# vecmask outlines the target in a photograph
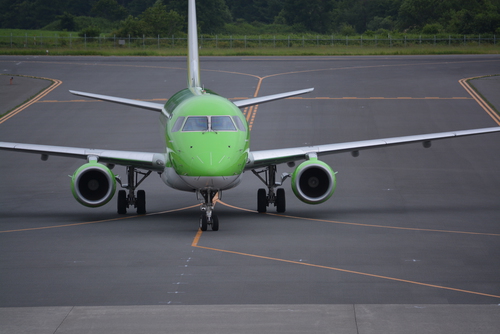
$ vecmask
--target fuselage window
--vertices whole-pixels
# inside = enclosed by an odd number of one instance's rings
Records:
[[[211,119],[211,130],[214,131],[236,131],[236,128],[233,122],[229,116],[212,116]]]
[[[184,125],[183,130],[184,131],[208,131],[208,117],[204,116],[190,116],[192,117],[188,117]]]

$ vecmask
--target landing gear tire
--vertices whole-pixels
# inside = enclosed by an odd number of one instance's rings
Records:
[[[265,189],[262,188],[258,190],[257,197],[257,211],[260,213],[266,213],[268,204],[267,199],[267,194]]]
[[[219,229],[219,220],[217,215],[212,215],[212,221],[211,228],[212,226],[212,231],[218,231]]]
[[[205,231],[207,230],[208,222],[206,214],[202,214],[200,218],[200,229],[201,231]]]
[[[136,206],[137,210],[137,214],[142,215],[146,214],[146,202],[145,191],[143,190],[139,190],[137,193],[137,202]]]
[[[276,209],[278,213],[284,213],[286,210],[286,204],[285,191],[283,188],[279,188],[278,190],[277,188],[276,200],[275,205],[276,203]]]
[[[126,214],[127,212],[127,204],[126,191],[124,190],[120,190],[118,193],[117,206],[117,210],[118,214]]]

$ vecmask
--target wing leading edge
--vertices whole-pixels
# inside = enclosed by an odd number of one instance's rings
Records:
[[[96,159],[101,163],[113,164],[126,166],[130,166],[141,169],[156,171],[163,171],[165,166],[165,159],[164,155],[159,153],[139,152],[113,150],[80,148],[59,146],[43,145],[18,143],[4,142],[0,142],[0,150],[5,150],[29,153],[40,154],[44,160],[49,156],[58,156],[83,159],[87,160]]]
[[[459,137],[500,132],[500,127],[493,127],[489,128],[485,128],[447,132],[436,133],[406,136],[341,143],[280,149],[264,150],[251,152],[249,160],[245,169],[250,170],[271,165],[297,161],[307,159],[310,154],[323,155],[340,153],[345,152],[352,152],[355,156],[361,150],[420,142],[424,144],[424,147],[430,147],[431,141]]]

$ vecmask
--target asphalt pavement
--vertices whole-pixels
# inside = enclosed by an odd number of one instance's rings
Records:
[[[323,158],[337,172],[338,190],[328,202],[313,207],[296,200],[286,180],[287,214],[256,214],[256,192],[262,186],[252,173],[245,173],[241,186],[224,193],[215,208],[221,222],[220,232],[198,232],[199,209],[194,195],[169,189],[153,174],[142,185],[147,194],[147,216],[117,216],[115,201],[98,209],[83,208],[71,195],[69,177],[84,161],[54,157],[42,162],[38,156],[0,150],[0,333],[299,333],[495,333],[500,327],[500,215],[499,134],[438,141],[428,150],[417,144],[361,152],[357,159],[346,153]],[[500,74],[499,55],[462,56],[340,57],[202,57],[202,83],[227,98],[240,99],[311,87],[316,89],[310,94],[243,110],[252,128],[251,150],[268,149],[497,126],[500,120],[489,115],[459,84],[459,79]],[[68,89],[161,102],[186,85],[185,57],[32,57],[0,56],[1,73],[48,78],[61,81],[60,86],[11,118],[0,118],[0,141],[159,152],[163,147],[156,113],[72,96]],[[472,82],[498,110],[499,77],[486,77]],[[5,81],[1,87],[0,110],[10,109],[2,96],[23,100],[32,95],[26,90],[6,91]],[[25,87],[38,85],[39,81],[18,76]],[[291,168],[280,166],[280,172],[292,172]],[[114,172],[121,175],[125,171],[117,166]]]

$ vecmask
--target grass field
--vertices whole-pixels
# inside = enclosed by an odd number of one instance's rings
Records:
[[[426,55],[449,54],[500,54],[500,48],[498,46],[486,45],[482,46],[419,46],[397,47],[361,47],[357,46],[317,47],[295,47],[257,48],[204,48],[200,49],[200,56],[320,56],[343,55]],[[59,48],[47,50],[48,49],[0,48],[0,55],[67,55],[122,56],[185,56],[187,52],[186,48],[177,47],[175,48],[153,49],[143,49],[139,48],[125,49],[103,48]]]
[[[500,44],[495,36],[453,36],[449,35],[423,36],[395,34],[397,35],[375,36],[304,35],[248,36],[200,36],[200,56],[237,56],[334,55],[417,55],[440,54],[500,54]],[[187,41],[185,36],[173,36],[169,38],[133,38],[127,37],[123,38],[104,34],[95,38],[81,37],[76,32],[38,31],[0,29],[0,55],[91,55],[114,56],[180,56],[186,54]]]

